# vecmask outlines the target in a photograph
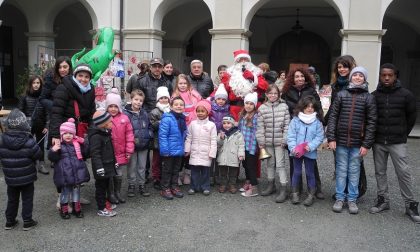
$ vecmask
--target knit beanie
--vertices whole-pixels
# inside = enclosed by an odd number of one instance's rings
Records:
[[[103,125],[111,120],[111,116],[108,112],[101,110],[97,110],[93,115],[93,122],[96,126],[101,128]]]
[[[215,99],[221,98],[227,100],[228,96],[228,94],[223,83],[220,83],[215,93]]]
[[[256,107],[258,100],[258,94],[255,92],[251,93],[250,93],[246,95],[244,99],[244,103],[248,102],[252,102]]]
[[[351,81],[351,77],[356,73],[360,73],[364,75],[365,81],[366,83],[368,78],[368,73],[366,69],[365,68],[361,66],[356,66],[358,67],[353,68],[349,76],[349,80]]]
[[[198,108],[200,106],[204,107],[207,111],[209,114],[211,111],[211,105],[209,101],[207,100],[201,100],[197,103],[196,108]]]
[[[163,86],[157,88],[157,99],[155,100],[159,101],[159,99],[163,97],[168,97],[166,98],[170,99],[170,95],[167,87]]]
[[[222,121],[225,122],[229,122],[233,124],[235,124],[235,120],[231,115],[227,115],[223,117]]]
[[[70,133],[74,135],[75,137],[76,133],[75,120],[73,118],[69,118],[68,120],[60,125],[60,134],[61,138],[65,133]]]
[[[31,127],[30,127],[26,117],[25,114],[18,109],[13,109],[10,113],[7,118],[6,123],[7,128],[12,130],[29,131],[31,130]]]
[[[121,97],[119,93],[117,88],[112,88],[110,92],[106,95],[106,99],[105,104],[107,109],[110,105],[117,105],[119,109],[120,112],[122,112],[121,99]]]
[[[92,72],[91,67],[87,64],[82,63],[82,64],[77,65],[73,72],[74,77],[76,77],[77,73],[80,72],[84,71],[85,72],[89,73],[91,79],[92,77]]]

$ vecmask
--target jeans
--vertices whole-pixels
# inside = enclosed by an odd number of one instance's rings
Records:
[[[136,183],[137,177],[140,185],[144,185],[146,181],[146,166],[148,151],[147,149],[145,150],[135,151],[131,157],[129,162],[127,174],[128,179],[128,184],[131,185],[135,185]]]
[[[8,197],[7,208],[5,213],[7,222],[12,222],[16,219],[18,211],[19,205],[19,199],[22,194],[22,217],[23,221],[28,221],[32,220],[33,203],[34,191],[34,182],[24,186],[16,186],[18,187],[11,186],[7,186],[7,193]]]
[[[210,190],[210,167],[204,166],[196,166],[190,165],[191,173],[191,188],[195,191],[206,190]]]
[[[362,158],[359,153],[360,149],[359,147],[351,147],[337,146],[336,151],[336,199],[344,201],[346,196],[344,192],[348,181],[348,192],[347,197],[348,201],[356,202],[359,192],[358,188],[360,172],[360,165]]]
[[[60,202],[61,204],[65,204],[69,203],[69,196],[72,195],[72,202],[79,202],[80,200],[80,186],[65,186],[61,188]]]

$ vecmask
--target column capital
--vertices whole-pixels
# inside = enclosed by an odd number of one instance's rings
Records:
[[[125,38],[134,39],[152,39],[163,40],[163,38],[165,35],[167,33],[161,30],[153,29],[123,29],[123,36],[124,34]]]
[[[211,34],[213,38],[219,38],[230,39],[228,38],[235,39],[239,38],[242,39],[248,39],[252,34],[252,32],[248,30],[244,29],[209,29],[209,33]]]
[[[371,30],[351,29],[340,29],[339,34],[342,38],[346,40],[359,41],[367,41],[365,42],[372,41],[376,41],[381,42],[382,36],[385,35],[385,34],[387,30],[385,29],[375,30]]]
[[[28,41],[50,41],[54,42],[54,40],[57,35],[57,34],[49,32],[27,32],[24,34],[28,37]]]

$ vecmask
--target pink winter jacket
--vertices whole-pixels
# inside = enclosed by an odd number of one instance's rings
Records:
[[[114,150],[115,155],[118,165],[124,165],[128,163],[127,157],[126,156],[127,154],[131,156],[134,152],[134,135],[132,126],[129,118],[124,114],[120,112],[116,116],[112,118],[112,139]]]
[[[216,125],[207,118],[205,120],[201,120],[197,119],[191,122],[192,123],[188,126],[188,130],[187,137],[185,143],[185,152],[190,153],[189,164],[197,166],[211,166],[212,159],[216,158],[217,150],[217,134]]]

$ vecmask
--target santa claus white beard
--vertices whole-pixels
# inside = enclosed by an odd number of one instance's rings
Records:
[[[227,72],[230,76],[229,85],[234,94],[239,97],[244,97],[248,94],[253,92],[257,84],[257,76],[262,75],[262,70],[250,62],[245,62],[241,63],[236,63],[228,68]],[[254,76],[254,83],[248,80],[243,77],[243,72],[242,70],[244,66],[246,70],[251,71]]]

